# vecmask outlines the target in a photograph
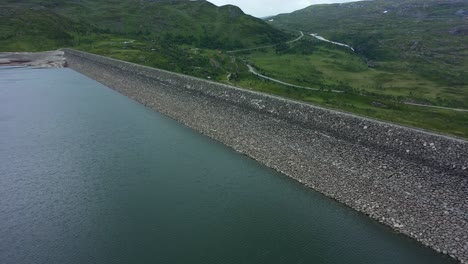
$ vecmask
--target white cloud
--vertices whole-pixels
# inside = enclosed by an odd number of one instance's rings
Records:
[[[235,5],[240,7],[245,13],[258,17],[262,17],[279,14],[280,13],[287,13],[295,11],[306,7],[314,4],[333,3],[339,3],[356,1],[358,0],[287,0],[289,1],[281,0],[208,0],[212,3],[219,6],[229,4]]]

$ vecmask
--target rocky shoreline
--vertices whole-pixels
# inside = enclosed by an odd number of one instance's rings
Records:
[[[196,130],[284,174],[405,234],[440,252],[449,255],[468,264],[468,141],[435,134],[356,116],[199,79],[67,49],[65,53],[69,67],[90,77],[123,94]]]
[[[66,66],[66,62],[63,51],[47,51],[45,52],[34,52],[36,53],[28,52],[0,52],[0,66],[22,66],[26,67],[49,68],[62,68]]]

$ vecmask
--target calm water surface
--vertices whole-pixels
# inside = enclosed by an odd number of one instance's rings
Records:
[[[165,264],[192,263],[230,263],[234,264],[249,263],[348,263],[451,263],[452,261],[327,198],[239,154],[220,144],[185,127],[69,69],[42,70],[19,68],[0,68],[0,264],[45,263],[161,263]]]

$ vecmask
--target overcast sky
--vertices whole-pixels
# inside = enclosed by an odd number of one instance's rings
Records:
[[[219,6],[228,4],[232,4],[240,7],[245,13],[258,17],[262,17],[279,14],[280,13],[287,13],[298,10],[303,8],[314,4],[333,3],[339,3],[357,1],[355,0],[207,0]]]

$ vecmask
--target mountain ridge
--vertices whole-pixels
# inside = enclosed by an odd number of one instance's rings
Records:
[[[217,6],[207,1],[171,0],[152,1],[148,0],[125,0],[121,1],[111,0],[97,1],[84,0],[80,1],[66,0],[24,0],[16,1],[8,0],[0,6],[6,12],[14,10],[15,17],[6,15],[0,17],[3,26],[0,26],[0,32],[8,25],[15,25],[15,18],[24,16],[33,21],[40,21],[44,15],[60,18],[67,23],[74,24],[78,27],[84,27],[90,29],[87,31],[110,32],[115,34],[152,35],[157,38],[166,34],[180,44],[187,44],[209,48],[230,49],[265,44],[276,43],[287,39],[288,35],[272,27],[262,20],[245,14],[241,9],[233,5]],[[16,27],[20,30],[24,30],[24,27]],[[43,30],[46,36],[48,30]],[[60,28],[59,25],[51,25],[56,27]],[[72,30],[72,33],[81,34]],[[34,18],[34,12],[38,16]],[[4,35],[2,39],[7,39]]]

